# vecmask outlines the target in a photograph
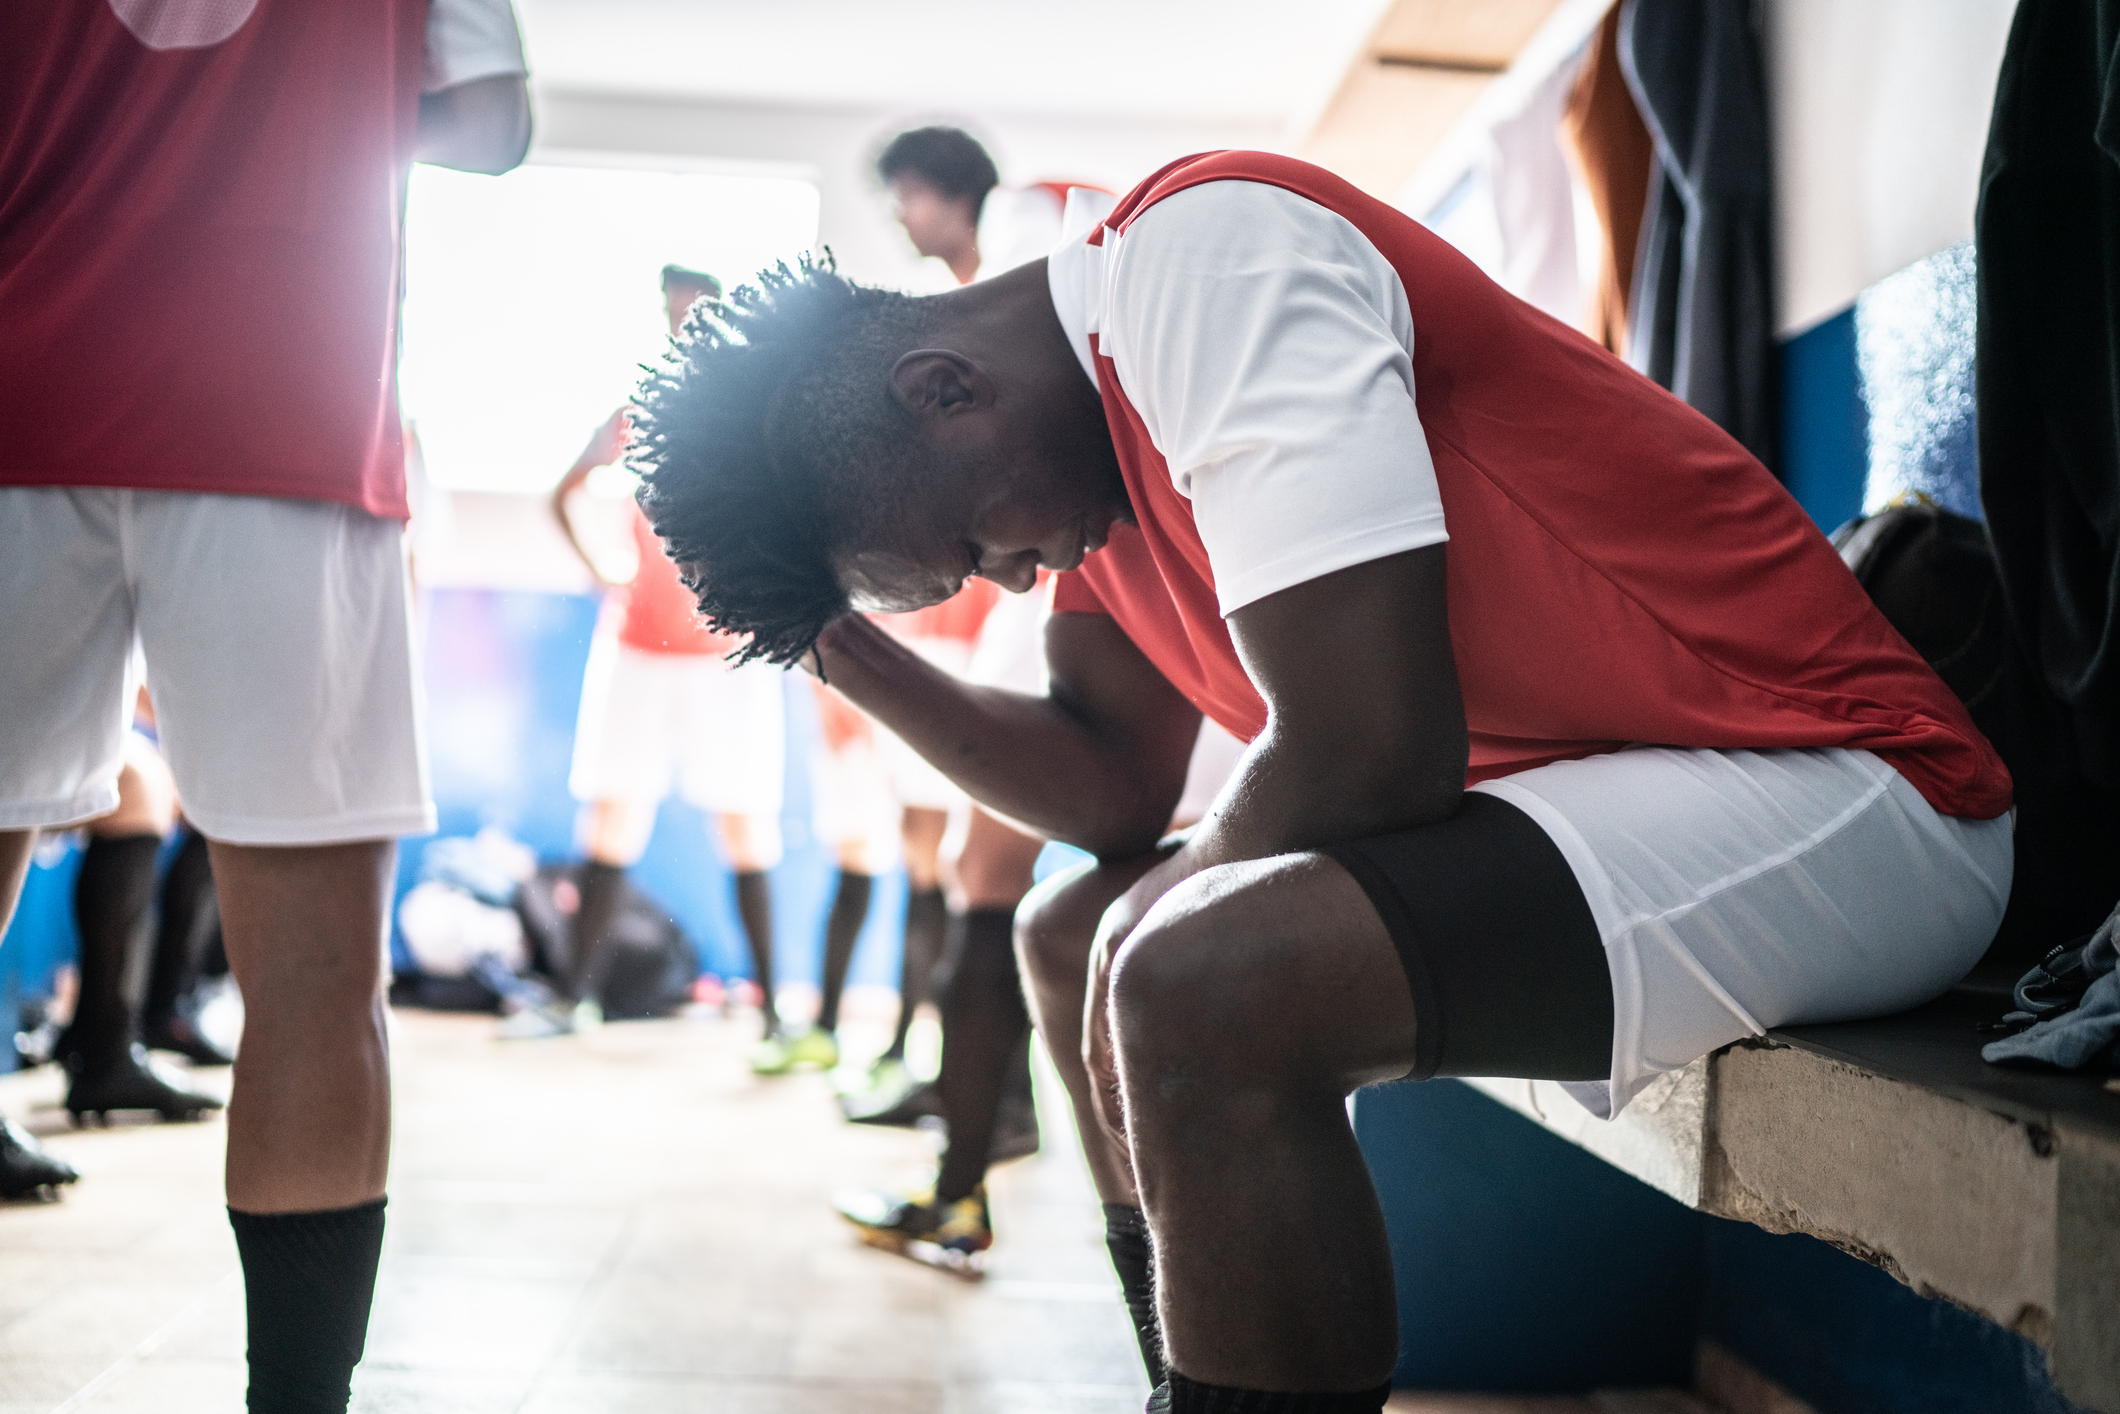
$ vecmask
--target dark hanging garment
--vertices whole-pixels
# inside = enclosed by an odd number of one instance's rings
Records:
[[[1651,179],[1630,296],[1628,362],[1714,420],[1771,469],[1777,467],[1771,244],[1771,181],[1763,60],[1749,0],[1624,0],[1620,14],[1620,65],[1657,150],[1658,171]]]
[[[2036,681],[2026,687],[2052,697],[2057,765],[2108,791],[2120,790],[2120,416],[2120,0],[2023,0],[2016,12],[1999,78],[1976,218],[1978,305],[1976,383],[1981,493],[2015,635]]]
[[[1573,162],[1597,214],[1602,238],[1597,254],[1597,272],[1584,315],[1584,330],[1621,358],[1627,355],[1628,298],[1651,176],[1662,174],[1655,148],[1619,65],[1619,11],[1610,11],[1596,33],[1560,125],[1564,148]]]

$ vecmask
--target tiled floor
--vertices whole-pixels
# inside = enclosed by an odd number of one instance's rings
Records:
[[[925,1135],[843,1125],[819,1076],[757,1081],[741,1063],[756,1022],[707,1016],[612,1026],[589,1038],[507,1047],[491,1039],[491,1020],[406,1011],[396,1015],[397,1130],[386,1250],[354,1410],[377,1414],[1134,1414],[1146,1394],[1073,1133],[1049,1072],[1040,1073],[1047,1152],[997,1173],[992,1184],[999,1244],[979,1285],[860,1247],[827,1208],[835,1186],[922,1178],[933,1154]],[[60,1204],[0,1204],[0,1414],[233,1414],[242,1407],[242,1296],[232,1239],[220,1206],[221,1123],[69,1130],[50,1068],[0,1080],[0,1105],[85,1172]],[[1574,1399],[1396,1395],[1398,1414],[1705,1414],[1681,1395],[1647,1392]]]
[[[611,1026],[590,1038],[507,1048],[491,1040],[491,1021],[404,1011],[397,1016],[397,1128],[386,1252],[354,1408],[369,1414],[598,1414],[602,1411],[845,1414],[1116,1414],[1140,1410],[1146,1390],[1102,1244],[1101,1220],[1062,1112],[1048,1102],[1048,1152],[995,1175],[998,1245],[985,1282],[974,1285],[859,1246],[826,1205],[835,1186],[922,1177],[933,1151],[925,1136],[842,1124],[819,1077],[756,1081],[741,1064],[751,1025],[706,1017]],[[242,1294],[219,1192],[222,1128],[218,1122],[70,1132],[50,1070],[0,1079],[0,1104],[85,1172],[58,1205],[0,1205],[0,1414],[236,1411],[242,1407]]]

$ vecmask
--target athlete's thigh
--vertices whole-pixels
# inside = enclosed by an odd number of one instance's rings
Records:
[[[1346,1089],[1407,1074],[1417,1064],[1417,1012],[1399,952],[1370,898],[1343,866],[1321,855],[1303,853],[1225,865],[1198,873],[1169,891],[1142,917],[1116,955],[1111,983],[1115,1028],[1123,1050],[1138,1054],[1165,1036],[1176,1053],[1212,1051],[1214,1065],[1235,1082],[1254,1069],[1261,1078],[1301,1075]]]
[[[189,816],[208,837],[232,844],[307,845],[393,837],[432,830],[401,526],[342,505],[312,501],[181,493],[136,493],[133,540],[139,632],[162,741]]]
[[[0,721],[0,829],[67,826],[105,813],[118,804],[117,781],[132,704],[133,603],[121,546],[120,519],[127,492],[97,488],[0,488]]]

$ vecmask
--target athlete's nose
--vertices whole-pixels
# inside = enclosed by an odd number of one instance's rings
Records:
[[[1035,585],[1040,555],[1040,551],[1035,548],[999,556],[989,555],[982,558],[978,574],[1012,593],[1026,593]]]

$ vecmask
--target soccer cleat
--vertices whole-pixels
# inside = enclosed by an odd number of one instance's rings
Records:
[[[196,1120],[207,1112],[223,1108],[222,1100],[187,1088],[178,1077],[162,1068],[139,1043],[133,1043],[117,1061],[92,1074],[75,1058],[68,1067],[73,1074],[64,1105],[77,1125],[83,1124],[87,1115],[93,1114],[107,1126],[110,1111],[148,1110],[157,1112],[163,1120]]]
[[[593,1000],[570,1004],[561,999],[542,1004],[525,1006],[503,1018],[496,1029],[497,1039],[508,1041],[544,1040],[594,1031],[604,1023],[601,1009]]]
[[[56,1201],[58,1187],[76,1182],[80,1175],[71,1165],[44,1150],[31,1135],[0,1116],[0,1199],[13,1200],[34,1197],[44,1201]]]
[[[837,1066],[839,1059],[839,1047],[835,1035],[831,1032],[813,1027],[794,1037],[788,1047],[790,1066],[809,1066],[828,1071]]]
[[[859,1095],[842,1096],[840,1102],[843,1114],[851,1123],[898,1127],[917,1127],[923,1119],[938,1118],[944,1113],[939,1090],[935,1083],[919,1081],[906,1072],[900,1089],[892,1090],[877,1088]]]
[[[931,1191],[908,1196],[869,1190],[845,1190],[834,1197],[834,1206],[866,1245],[905,1256],[967,1277],[981,1275],[981,1255],[994,1244],[991,1216],[983,1184],[962,1200],[937,1203]]]
[[[749,1067],[754,1074],[763,1077],[785,1076],[792,1068],[794,1063],[790,1041],[777,1031],[763,1037],[750,1051],[748,1059]]]
[[[856,1099],[871,1092],[897,1093],[910,1083],[910,1072],[902,1057],[886,1055],[877,1058],[864,1068],[850,1062],[833,1073],[833,1088],[842,1101]]]

